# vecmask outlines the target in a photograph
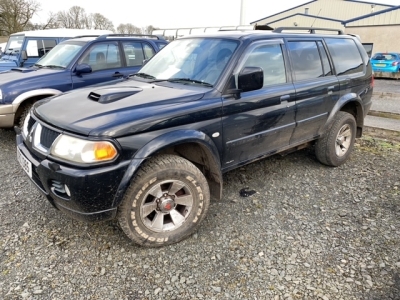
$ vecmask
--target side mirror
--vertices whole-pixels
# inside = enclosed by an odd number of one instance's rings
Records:
[[[28,59],[27,55],[27,51],[26,50],[22,50],[21,52],[21,56],[22,60],[26,61]]]
[[[92,71],[92,69],[90,65],[86,64],[78,64],[75,69],[76,75],[84,74],[85,73],[91,73]]]
[[[257,90],[262,88],[264,84],[263,72],[262,68],[258,67],[244,67],[240,72],[238,76],[238,88],[243,92]]]

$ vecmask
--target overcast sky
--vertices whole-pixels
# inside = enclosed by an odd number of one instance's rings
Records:
[[[198,27],[240,25],[241,15],[241,0],[202,0],[198,1],[184,0],[152,0],[148,1],[130,0],[116,0],[106,1],[84,0],[70,0],[66,1],[54,0],[36,0],[41,6],[41,11],[34,17],[33,21],[39,23],[45,23],[50,12],[66,11],[73,6],[79,6],[85,9],[86,13],[100,13],[113,22],[115,27],[122,23],[130,23],[138,27],[143,27],[149,25],[160,28]],[[309,1],[299,0],[243,0],[244,6],[242,13],[244,24],[249,24],[249,23]],[[400,5],[400,0],[365,1],[367,2],[380,3],[392,5]]]

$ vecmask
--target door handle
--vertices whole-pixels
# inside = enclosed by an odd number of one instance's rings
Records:
[[[336,86],[330,86],[327,88],[328,94],[332,94],[335,87]]]
[[[283,102],[284,101],[288,101],[290,99],[290,95],[284,95],[280,97],[280,101]]]
[[[116,72],[111,76],[114,77],[123,77],[124,75],[122,73]]]

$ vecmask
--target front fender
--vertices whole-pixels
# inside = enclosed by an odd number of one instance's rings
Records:
[[[176,130],[159,136],[144,145],[140,150],[136,152],[129,165],[127,170],[124,175],[119,186],[113,203],[113,207],[117,207],[122,200],[130,182],[144,161],[156,153],[170,147],[186,143],[194,143],[199,145],[204,151],[207,157],[209,164],[209,173],[207,179],[211,182],[210,187],[211,195],[218,199],[220,199],[222,195],[222,175],[218,150],[214,143],[209,136],[202,132],[195,130]]]
[[[55,89],[45,88],[47,89],[41,89],[33,90],[26,92],[23,93],[17,96],[12,102],[13,108],[13,112],[15,113],[22,102],[30,98],[31,98],[39,96],[48,96],[48,97],[57,95],[62,93],[62,91]]]

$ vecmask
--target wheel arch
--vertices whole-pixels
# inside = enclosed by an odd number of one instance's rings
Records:
[[[179,130],[164,134],[152,140],[136,152],[121,182],[113,204],[114,208],[120,204],[130,182],[144,161],[152,157],[163,154],[171,154],[179,156],[186,159],[199,168],[206,178],[209,185],[211,197],[219,200],[222,196],[223,179],[221,170],[219,153],[216,146],[209,136],[202,132],[194,130]]]
[[[35,90],[27,92],[24,93],[15,98],[12,104],[13,104],[13,111],[15,112],[14,123],[15,124],[16,124],[23,113],[26,107],[28,107],[32,105],[36,102],[45,98],[57,95],[63,92],[60,91],[55,89],[41,89],[39,90]]]
[[[325,135],[327,131],[330,127],[334,119],[334,118],[338,111],[343,111],[348,113],[352,115],[355,119],[357,128],[356,133],[356,137],[358,138],[362,136],[363,129],[364,125],[364,110],[361,98],[355,93],[350,93],[340,98],[336,103],[328,117],[328,119],[324,126],[321,128],[320,133],[321,136]]]

